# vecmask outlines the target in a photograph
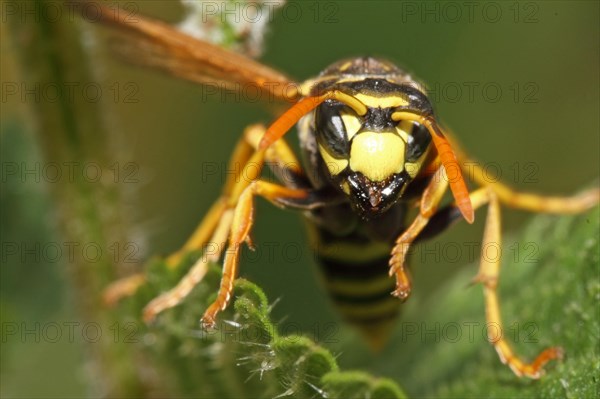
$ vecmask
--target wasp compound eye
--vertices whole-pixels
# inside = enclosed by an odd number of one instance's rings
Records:
[[[421,156],[429,146],[431,142],[431,137],[430,133],[426,127],[416,122],[412,124],[412,128],[408,138],[405,160],[408,162],[413,162],[419,159]]]
[[[317,108],[315,118],[315,125],[318,143],[328,151],[333,157],[340,158],[347,158],[350,150],[350,145],[347,134],[346,127],[342,118],[342,114],[350,111],[349,107],[344,104],[332,101],[326,101]]]

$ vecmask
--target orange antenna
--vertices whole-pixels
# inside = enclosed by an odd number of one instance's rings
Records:
[[[474,214],[468,190],[455,154],[450,144],[443,134],[441,130],[432,117],[425,117],[412,112],[400,111],[392,114],[392,119],[396,121],[403,120],[407,120],[414,121],[423,125],[429,130],[440,159],[445,169],[449,184],[457,205],[461,213],[468,223],[473,223],[474,219]]]
[[[324,101],[327,98],[324,96],[317,97],[306,97],[300,100],[285,112],[276,120],[269,127],[266,131],[259,144],[259,149],[262,150],[268,147],[283,136],[295,124],[305,115],[311,111]]]
[[[365,115],[367,112],[367,106],[354,97],[350,95],[337,90],[333,90],[320,96],[310,97],[306,97],[300,100],[279,117],[276,121],[269,126],[259,144],[259,149],[264,150],[287,133],[287,131],[303,117],[327,99],[334,99],[344,103],[349,106],[359,115]]]

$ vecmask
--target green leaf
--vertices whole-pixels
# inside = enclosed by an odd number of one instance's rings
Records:
[[[376,378],[365,372],[340,372],[335,358],[330,351],[318,345],[307,337],[296,335],[280,336],[269,314],[270,308],[267,298],[261,288],[245,279],[238,279],[235,284],[235,299],[233,305],[220,314],[216,330],[204,331],[199,328],[199,317],[214,297],[213,287],[217,287],[220,273],[214,264],[205,278],[182,304],[161,314],[154,325],[144,331],[145,341],[152,343],[148,348],[157,364],[167,370],[160,384],[169,389],[185,396],[220,397],[283,397],[306,398],[325,397],[329,398],[346,397],[401,398],[405,397],[400,388],[390,380]],[[141,314],[142,308],[148,301],[166,289],[165,281],[174,282],[174,277],[181,277],[182,271],[175,272],[160,261],[150,261],[147,273],[147,283],[129,302],[127,313]],[[191,256],[184,259],[180,269],[186,270],[195,259]]]

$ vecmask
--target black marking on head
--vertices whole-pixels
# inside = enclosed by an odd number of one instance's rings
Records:
[[[405,87],[415,88],[413,86],[406,84],[401,85],[396,83],[391,82],[386,79],[380,78],[365,78],[360,80],[344,82],[339,83],[338,86],[352,92],[359,92],[378,97],[380,97],[385,94],[395,94],[405,98]]]
[[[364,123],[360,131],[366,130],[376,132],[394,132],[398,122],[392,120],[391,116],[394,110],[393,108],[375,108],[369,107],[366,114],[364,118]]]
[[[431,135],[429,131],[426,127],[422,125],[417,123],[413,123],[412,130],[408,136],[408,140],[405,158],[405,162],[414,162],[423,154],[430,144],[432,140]]]
[[[317,106],[315,117],[315,128],[318,143],[322,146],[335,158],[348,158],[350,149],[350,144],[347,137],[346,128],[341,116],[342,111],[350,109],[347,105],[334,101],[328,100]]]
[[[332,79],[319,82],[312,87],[311,92],[313,96],[321,95],[328,91],[337,90],[351,95],[355,95],[359,93],[375,97],[397,96],[406,101],[407,105],[397,108],[396,111],[401,110],[411,111],[427,117],[433,115],[433,108],[426,94],[416,87],[416,84],[402,83],[403,84],[394,83],[384,78],[366,78],[354,81],[339,82],[337,78]]]

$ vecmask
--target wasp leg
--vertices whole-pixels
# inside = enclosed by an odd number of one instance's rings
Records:
[[[263,125],[251,125],[245,129],[243,139],[239,141],[229,162],[228,171],[236,171],[236,173],[228,175],[221,197],[215,203],[196,230],[182,248],[168,257],[166,262],[174,268],[180,261],[183,255],[191,250],[202,248],[216,227],[221,215],[227,207],[227,203],[230,197],[235,198],[235,194],[239,194],[239,189],[247,186],[237,184],[240,180],[245,179],[247,184],[250,180],[249,176],[254,170],[262,168],[263,160],[248,165],[250,159],[258,148],[259,143],[266,130]],[[270,164],[278,178],[293,185],[302,185],[305,181],[304,173],[300,164],[290,148],[284,140],[278,140],[265,152],[265,161]],[[246,171],[240,166],[246,166]],[[237,189],[238,193],[232,193]]]
[[[212,206],[202,221],[188,240],[179,250],[169,256],[166,261],[169,267],[177,267],[183,256],[190,251],[204,248],[208,243],[216,243],[221,241],[214,239],[215,232],[222,221],[224,215],[228,208],[228,201],[238,182],[243,179],[249,180],[245,170],[239,165],[245,166],[253,155],[266,129],[263,125],[251,125],[245,129],[243,137],[237,144],[228,164],[228,170],[236,172],[228,174],[221,196]],[[296,184],[303,184],[304,174],[299,163],[284,140],[279,140],[267,150],[265,155],[267,162],[272,163],[276,173]],[[134,294],[147,280],[142,272],[123,278],[109,285],[103,295],[105,304],[113,305],[123,298]],[[211,260],[214,256],[222,254],[222,249],[219,253],[212,252],[209,259],[204,255],[192,268],[188,274],[182,281],[182,287],[177,296],[182,299],[188,294],[183,294],[184,280],[190,285],[193,281],[199,282],[207,260]],[[156,312],[149,312],[148,317],[163,310],[162,306],[156,308]],[[256,168],[262,166],[262,160],[259,165],[250,165]],[[215,251],[219,250],[218,244]]]
[[[226,201],[236,181],[240,180],[240,164],[245,165],[254,151],[250,141],[251,137],[256,135],[255,131],[261,134],[264,132],[264,127],[257,125],[247,127],[241,140],[239,140],[229,161],[228,170],[238,171],[237,173],[229,174],[221,196],[212,206],[192,235],[180,249],[167,257],[166,262],[169,267],[174,268],[179,264],[184,254],[192,250],[203,248],[209,241],[226,209]],[[103,294],[104,302],[110,305],[114,305],[123,298],[133,295],[137,290],[141,286],[147,281],[143,273],[137,273],[135,274],[118,280],[107,287]]]
[[[264,127],[257,125],[251,125],[245,129],[242,139],[239,140],[228,163],[228,171],[234,171],[234,173],[228,173],[220,198],[215,202],[194,232],[181,248],[167,257],[167,264],[171,267],[176,267],[180,262],[183,256],[190,251],[200,249],[206,244],[217,227],[222,214],[225,212],[227,200],[235,186],[236,182],[241,181],[242,166],[246,165],[255,150],[251,143],[252,138],[255,134],[264,132]]]
[[[474,210],[489,203],[489,208],[483,237],[481,262],[478,274],[473,281],[482,283],[484,287],[484,295],[487,321],[489,326],[497,327],[497,329],[488,329],[488,339],[496,350],[502,362],[508,365],[517,376],[524,376],[532,378],[539,378],[543,372],[543,366],[550,360],[561,358],[563,350],[555,347],[546,349],[532,363],[527,363],[517,357],[509,345],[500,334],[500,338],[496,337],[496,332],[503,331],[497,287],[501,263],[500,253],[501,243],[501,231],[500,202],[496,192],[491,187],[483,187],[470,194],[471,202]],[[460,219],[461,215],[455,204],[442,209],[431,219],[431,223],[423,231],[419,239],[426,235],[430,236],[446,227],[453,221]],[[491,248],[498,248],[498,256],[490,256],[484,252]]]
[[[543,367],[548,361],[561,358],[563,353],[562,348],[556,347],[545,349],[532,363],[526,363],[515,354],[501,333],[496,336],[495,332],[503,331],[497,287],[501,263],[500,251],[501,245],[501,233],[500,202],[496,192],[488,188],[486,193],[489,206],[482,245],[482,253],[479,271],[473,282],[481,282],[484,287],[484,293],[486,313],[488,325],[496,326],[498,330],[488,328],[488,339],[496,350],[503,364],[507,364],[517,376],[524,376],[535,379],[539,378],[543,373]],[[498,251],[496,256],[486,256],[486,250],[494,246]],[[482,190],[474,193],[483,197]],[[483,198],[478,202],[483,203]]]
[[[411,288],[411,284],[407,269],[404,267],[405,263],[405,259],[411,244],[414,242],[436,212],[438,206],[442,198],[448,187],[448,180],[446,177],[444,166],[440,166],[432,177],[421,198],[419,213],[411,224],[396,241],[391,253],[389,276],[395,274],[396,278],[396,288],[392,294],[402,300],[406,300],[410,294]]]
[[[172,268],[177,267],[183,255],[188,251],[195,249],[203,248],[209,243],[216,243],[214,237],[211,241],[211,236],[216,230],[226,211],[226,204],[222,197],[213,204],[213,205],[192,236],[181,249],[168,257],[166,261],[167,266]],[[137,273],[130,276],[122,278],[111,284],[106,288],[103,294],[103,299],[106,304],[110,306],[114,305],[122,299],[129,296],[133,295],[140,287],[146,283],[146,276],[142,273]],[[202,262],[199,260],[190,270],[197,270]],[[203,255],[201,259],[207,257]]]
[[[146,305],[143,310],[143,320],[148,323],[155,319],[158,314],[165,310],[173,307],[179,304],[205,276],[208,271],[209,264],[218,261],[222,253],[225,246],[232,222],[233,210],[227,209],[222,213],[220,222],[208,245],[204,247],[204,250],[201,256],[175,287],[155,298]]]
[[[249,234],[252,223],[252,194],[261,195],[279,206],[303,209],[313,206],[323,206],[327,204],[328,198],[321,199],[321,195],[311,190],[296,188],[297,185],[307,186],[308,182],[298,161],[285,141],[280,139],[266,150],[256,150],[265,130],[262,125],[254,125],[245,130],[245,141],[255,153],[247,157],[247,161],[235,180],[228,180],[220,201],[224,204],[224,210],[221,214],[213,236],[209,242],[217,245],[215,250],[203,255],[174,288],[151,301],[144,309],[143,318],[148,322],[154,319],[159,313],[180,303],[203,278],[210,262],[216,262],[221,256],[229,237],[229,244],[224,263],[221,284],[216,302],[210,308],[214,317],[219,310],[218,306],[225,307],[230,298],[232,285],[236,275],[239,258],[239,247],[244,242],[251,244]],[[258,180],[266,161],[275,173],[290,188]],[[203,230],[202,224],[198,230]]]
[[[546,196],[528,193],[519,192],[501,182],[497,181],[490,182],[485,176],[483,169],[476,163],[467,161],[462,164],[468,167],[474,181],[482,186],[491,188],[496,194],[499,201],[504,204],[510,207],[522,209],[534,212],[539,212],[565,214],[572,214],[582,212],[598,204],[600,197],[600,189],[596,188],[585,191],[577,195],[567,197],[551,196]]]
[[[121,299],[133,295],[146,281],[146,276],[142,273],[135,273],[135,274],[119,279],[116,281],[111,283],[103,292],[103,302],[109,306],[115,306]]]
[[[250,231],[254,221],[254,204],[253,197],[257,195],[263,197],[276,204],[283,198],[288,199],[303,199],[309,197],[310,193],[309,190],[303,189],[289,188],[261,180],[256,180],[246,187],[241,194],[235,207],[229,239],[229,243],[224,260],[222,278],[216,300],[208,307],[201,320],[203,327],[210,328],[214,326],[216,317],[219,312],[225,309],[231,299],[231,295],[235,278],[237,277],[241,244],[248,241]]]
[[[547,196],[519,192],[499,181],[490,182],[485,176],[483,169],[477,163],[466,158],[463,153],[456,150],[466,174],[483,187],[488,187],[495,192],[500,202],[510,207],[542,213],[571,214],[583,212],[598,204],[600,200],[600,189],[595,188],[587,190],[577,195],[567,197]],[[417,238],[415,242],[430,238],[445,230],[451,224],[460,219],[461,213],[455,205],[449,205],[438,211]],[[453,141],[453,146],[457,146]]]
[[[510,207],[541,213],[573,214],[582,212],[594,206],[600,202],[600,189],[596,188],[587,190],[577,195],[571,196],[547,196],[529,193],[525,193],[519,192],[505,184],[499,181],[491,181],[487,178],[484,170],[479,163],[469,158],[461,148],[457,141],[450,132],[446,132],[446,136],[449,140],[462,168],[467,176],[481,186],[486,187],[490,187],[496,194],[500,202]]]

